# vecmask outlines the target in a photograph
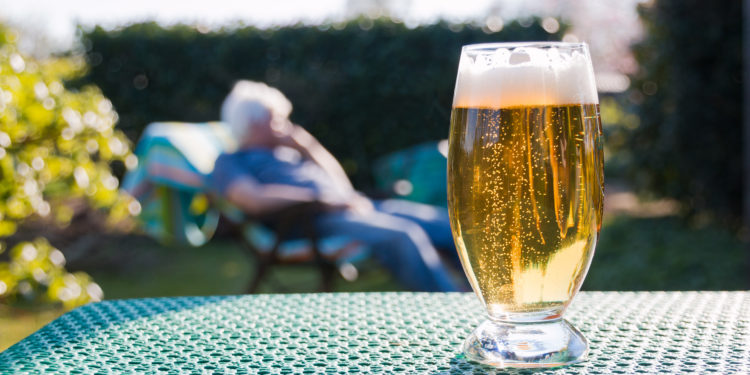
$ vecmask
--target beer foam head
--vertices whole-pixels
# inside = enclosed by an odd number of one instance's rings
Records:
[[[581,104],[597,104],[598,100],[592,66],[585,44],[572,44],[556,43],[544,46],[540,44],[530,43],[513,47],[506,44],[495,44],[468,46],[462,50],[453,103],[454,107],[504,108],[522,106]]]

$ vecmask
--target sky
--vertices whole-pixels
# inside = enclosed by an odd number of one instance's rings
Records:
[[[623,74],[633,73],[636,65],[628,48],[642,33],[635,6],[647,0],[233,0],[0,0],[0,22],[9,24],[21,30],[20,48],[30,54],[67,50],[74,46],[76,25],[87,27],[98,25],[111,28],[141,21],[154,20],[162,24],[186,23],[212,28],[242,24],[260,27],[281,26],[297,23],[313,24],[341,21],[360,14],[379,16],[375,9],[386,9],[390,16],[398,18],[410,26],[433,23],[441,19],[453,22],[469,22],[497,26],[499,20],[505,21],[531,16],[560,18],[572,25],[568,40],[589,42],[596,73],[616,91],[626,86]],[[615,74],[614,81],[607,79],[609,73]]]
[[[246,0],[130,0],[120,1],[98,0],[0,0],[0,20],[5,20],[45,36],[58,45],[70,45],[74,38],[75,25],[79,23],[86,26],[98,24],[111,27],[144,20],[155,20],[163,24],[186,23],[219,26],[239,21],[261,27],[292,24],[300,21],[306,23],[318,23],[329,20],[343,20],[352,10],[367,10],[372,4],[383,3],[398,11],[402,19],[415,24],[433,22],[440,18],[458,21],[477,19],[494,4],[497,0],[463,0],[459,1],[437,0],[375,0],[276,0],[272,1]],[[509,14],[522,6],[522,0],[505,0],[504,10]]]

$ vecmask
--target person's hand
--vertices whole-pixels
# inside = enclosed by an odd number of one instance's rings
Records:
[[[271,122],[270,126],[272,131],[271,133],[274,138],[277,145],[289,147],[293,148],[297,148],[299,145],[293,134],[295,130],[295,126],[287,119],[278,118],[274,118]]]
[[[305,155],[309,155],[309,146],[315,142],[314,137],[300,126],[292,123],[287,119],[275,120],[272,124],[273,133],[276,145],[289,147],[298,150]]]
[[[348,209],[352,211],[361,215],[364,215],[374,211],[374,206],[371,200],[364,196],[359,194],[355,194],[353,198],[348,202]]]

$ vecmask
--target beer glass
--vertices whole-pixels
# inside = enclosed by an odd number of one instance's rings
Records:
[[[468,360],[501,367],[552,367],[578,362],[587,357],[588,345],[584,336],[561,316],[580,287],[590,265],[601,224],[603,192],[603,154],[598,100],[590,57],[586,43],[500,43],[469,45],[462,48],[453,102],[448,161],[448,198],[452,231],[463,267],[473,289],[487,310],[489,319],[476,328],[462,346]]]

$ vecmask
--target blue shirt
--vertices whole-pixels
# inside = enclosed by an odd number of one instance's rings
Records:
[[[346,194],[317,163],[311,160],[302,158],[296,150],[283,147],[279,147],[273,150],[260,148],[240,150],[230,154],[222,154],[216,161],[213,172],[209,177],[209,186],[222,195],[226,195],[227,190],[232,183],[243,177],[248,177],[262,184],[281,184],[312,189],[319,195],[345,198]]]

